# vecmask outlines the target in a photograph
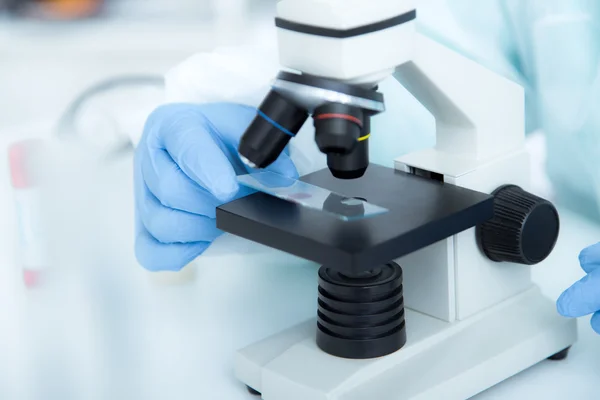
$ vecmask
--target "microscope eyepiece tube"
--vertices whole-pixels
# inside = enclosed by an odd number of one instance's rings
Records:
[[[295,136],[308,118],[308,112],[274,91],[270,91],[263,101],[257,111],[257,115],[246,130],[241,139],[238,149],[239,155],[245,163],[254,168],[265,168],[275,161],[283,151],[291,138]]]

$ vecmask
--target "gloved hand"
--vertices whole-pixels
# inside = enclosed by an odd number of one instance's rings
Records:
[[[222,232],[216,228],[216,207],[222,204],[252,193],[250,189],[238,185],[236,175],[254,172],[243,164],[238,155],[237,148],[241,136],[256,114],[255,108],[241,105],[221,103],[200,105],[184,104],[165,105],[154,111],[146,122],[144,133],[135,153],[135,180],[136,236],[135,253],[140,264],[150,271],[170,270],[178,271],[205,251]],[[267,169],[289,177],[298,178],[297,171],[287,152],[285,152]]]
[[[600,242],[594,245],[586,248],[580,253],[579,258],[581,266],[587,275],[579,281],[574,284],[561,295],[557,303],[558,312],[565,317],[575,318],[593,314],[591,321],[592,328],[600,335]]]

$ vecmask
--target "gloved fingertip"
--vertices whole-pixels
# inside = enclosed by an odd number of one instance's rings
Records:
[[[245,197],[256,192],[256,190],[252,188],[246,186],[240,185],[240,188],[235,197],[236,199],[240,198]]]
[[[590,322],[593,330],[598,334],[600,334],[600,311],[595,313],[594,313],[592,317]]]
[[[213,188],[213,194],[219,201],[223,202],[227,202],[235,199],[236,195],[240,190],[240,186],[234,178],[233,180],[225,180],[220,183]]]
[[[175,272],[179,271],[204,252],[210,244],[206,242],[163,244],[154,239],[145,228],[140,228],[136,234],[135,247],[135,257],[141,267],[150,272],[160,272],[164,271],[171,272]]]
[[[299,179],[299,174],[296,167],[293,162],[291,158],[286,154],[281,154],[279,158],[272,164],[266,169],[273,172],[289,178],[295,179]]]
[[[589,250],[589,246],[588,248],[584,248],[579,254],[578,259],[580,263],[582,266],[586,264],[588,255],[587,257]]]
[[[195,243],[191,243],[187,244],[187,251],[181,261],[179,265],[181,265],[180,270],[189,265],[193,261],[204,253],[210,246],[213,242],[197,242]]]
[[[283,175],[293,179],[299,179],[299,174],[296,168],[292,165],[292,168],[289,170],[284,172]]]
[[[163,248],[156,252],[147,254],[138,259],[138,263],[146,270],[150,272],[179,272],[187,266],[198,257],[209,247],[209,243],[201,242],[196,243],[177,244],[161,245]]]
[[[568,290],[564,292],[559,296],[559,297],[556,304],[557,307],[557,311],[561,316],[566,317],[572,317],[570,310],[571,297],[569,292]]]

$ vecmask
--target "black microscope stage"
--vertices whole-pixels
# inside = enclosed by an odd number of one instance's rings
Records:
[[[390,210],[386,213],[362,219],[346,221],[322,211],[308,208],[262,193],[256,193],[217,207],[217,227],[222,230],[264,245],[275,248],[348,274],[358,274],[420,249],[493,218],[493,197],[490,195],[402,172],[393,169],[371,164],[363,177],[352,180],[335,179],[327,168],[305,176],[301,180],[350,198],[359,198]],[[328,200],[328,207],[336,208],[335,203],[344,198],[333,198]]]

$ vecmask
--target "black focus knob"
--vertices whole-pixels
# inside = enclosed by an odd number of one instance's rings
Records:
[[[530,265],[537,264],[549,256],[555,246],[559,233],[559,216],[557,210],[551,202],[527,192],[515,185],[500,186],[494,193],[494,218],[477,227],[477,237],[480,247],[490,260],[498,262],[502,261]]]

